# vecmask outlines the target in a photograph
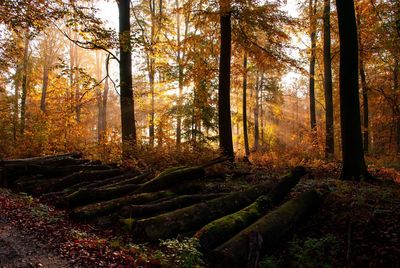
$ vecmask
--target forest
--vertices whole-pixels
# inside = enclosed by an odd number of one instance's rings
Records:
[[[395,0],[89,0],[2,0],[0,6],[0,267],[7,267],[400,267],[400,2]]]

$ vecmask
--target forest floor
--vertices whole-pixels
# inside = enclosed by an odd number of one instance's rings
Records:
[[[323,163],[315,167],[310,167],[311,175],[304,177],[287,198],[295,196],[311,188],[320,187],[331,190],[331,193],[318,210],[306,221],[296,227],[287,239],[280,244],[274,252],[269,252],[259,264],[263,267],[400,267],[400,173],[394,169],[384,168],[375,168],[370,172],[381,180],[377,183],[351,182],[338,180],[340,168],[338,163]],[[198,251],[172,243],[164,243],[160,245],[138,244],[129,236],[121,232],[99,228],[92,224],[78,224],[69,219],[66,212],[41,203],[37,199],[22,193],[17,194],[5,189],[0,189],[0,267],[170,267],[213,267],[212,263],[200,260]],[[232,174],[205,182],[210,190],[216,192],[223,190],[239,190],[265,180],[276,180],[287,170],[263,166],[259,167],[239,163]]]

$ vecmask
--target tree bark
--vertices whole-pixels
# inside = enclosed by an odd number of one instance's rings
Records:
[[[44,52],[43,63],[43,70],[42,87],[42,91],[40,104],[40,108],[42,112],[46,112],[46,98],[48,85],[48,81],[49,77],[48,78],[49,73],[48,72],[49,66],[48,44],[47,37],[45,37],[44,43],[43,54]]]
[[[326,133],[325,140],[326,138],[325,149],[325,158],[331,157],[334,153],[334,118],[333,107],[332,84],[332,78],[331,55],[331,48],[330,25],[330,0],[324,0],[324,13],[323,17],[324,41],[324,79],[325,101],[325,111],[326,118],[325,123]]]
[[[369,118],[368,95],[368,88],[366,78],[365,68],[364,61],[364,49],[362,41],[361,33],[361,23],[360,14],[356,14],[357,18],[358,32],[359,57],[359,71],[361,83],[362,92],[363,106],[363,130],[362,128],[363,136],[363,148],[365,153],[368,153],[369,149]]]
[[[21,98],[20,119],[20,134],[23,135],[25,130],[26,112],[26,102],[28,86],[28,60],[29,62],[28,56],[30,39],[28,29],[25,34],[23,62],[22,71],[22,77]]]
[[[313,3],[313,0],[309,0],[309,4],[310,26],[310,30],[311,50],[310,61],[309,76],[310,74],[309,81],[309,89],[310,111],[310,123],[311,129],[314,133],[316,126],[316,122],[315,99],[315,72],[316,50],[316,0]]]
[[[123,153],[123,157],[128,157],[131,145],[136,145],[136,132],[134,110],[134,101],[132,85],[131,51],[130,8],[130,0],[119,0],[118,2],[119,16],[119,35],[120,57],[119,67],[120,71],[120,99],[121,119],[122,131]]]
[[[230,0],[220,0],[220,26],[221,40],[220,51],[219,74],[218,100],[219,134],[219,142],[220,148],[223,154],[232,157],[234,156],[233,147],[231,123],[230,96],[230,92],[231,48],[231,9]]]
[[[261,73],[261,76],[256,78],[256,79],[260,79],[255,88],[255,97],[254,116],[254,145],[253,150],[256,151],[258,150],[259,144],[259,96],[260,88],[262,88],[263,84],[263,73]]]
[[[267,214],[251,225],[215,249],[212,253],[213,259],[223,267],[246,267],[246,261],[250,251],[249,244],[249,238],[253,232],[261,235],[263,242],[261,251],[264,252],[273,248],[294,226],[297,223],[322,202],[325,195],[315,190],[310,190],[290,200],[270,213]]]
[[[250,153],[248,137],[247,124],[247,91],[247,52],[245,52],[243,62],[243,67],[244,71],[243,76],[243,133],[245,149],[245,156],[248,157]]]
[[[366,179],[368,174],[365,163],[364,156],[361,133],[360,110],[358,87],[358,49],[357,30],[354,6],[353,0],[336,0],[338,16],[340,47],[340,70],[339,74],[340,90],[340,110],[343,164],[341,178],[344,180],[355,180]]]
[[[259,196],[270,192],[274,185],[272,182],[265,182],[258,185],[253,186],[245,191],[233,193],[225,196],[177,210],[147,219],[139,220],[136,224],[133,234],[139,238],[145,238],[151,240],[166,239],[164,238],[172,237],[178,234],[196,230],[197,229],[214,220],[237,211],[250,204],[256,200]]]
[[[302,176],[306,174],[306,171],[302,166],[295,169],[288,175],[282,178],[278,184],[270,192],[265,195],[261,196],[253,203],[239,211],[221,218],[209,223],[196,232],[195,236],[199,239],[200,244],[204,250],[211,250],[226,241],[237,233],[245,228],[262,216],[269,210],[281,202],[290,191],[298,182]]]
[[[171,211],[186,207],[192,205],[196,203],[214,199],[222,196],[226,194],[222,194],[216,193],[218,194],[204,194],[184,195],[180,196],[154,204],[136,205],[127,205],[121,209],[120,214],[125,217],[140,218],[149,217]]]

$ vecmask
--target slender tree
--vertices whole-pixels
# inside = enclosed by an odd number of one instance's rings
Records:
[[[325,156],[328,157],[334,154],[334,120],[333,107],[332,84],[332,80],[331,57],[331,48],[330,25],[330,0],[324,0],[323,28],[323,32],[324,38],[323,43],[324,73],[324,85],[326,118],[325,122],[326,132],[325,152]]]
[[[231,65],[230,67],[231,59],[231,7],[230,0],[220,0],[220,34],[221,38],[220,45],[219,77],[218,98],[219,131],[219,139],[220,147],[223,153],[224,154],[230,157],[234,157],[233,147],[231,123],[230,98],[230,73]]]
[[[119,18],[119,35],[120,57],[119,63],[120,75],[120,98],[121,120],[122,130],[123,152],[124,157],[128,157],[129,145],[136,145],[136,132],[134,110],[134,102],[132,84],[131,50],[130,15],[130,0],[118,0]]]
[[[366,77],[364,58],[364,46],[362,40],[361,24],[361,20],[358,7],[357,9],[357,15],[356,13],[357,18],[358,34],[359,57],[359,72],[362,92],[363,108],[363,150],[367,153],[369,149],[369,120],[368,93],[368,89]]]
[[[316,5],[317,1],[309,0],[309,6],[310,26],[310,30],[311,52],[310,58],[309,75],[309,89],[310,111],[310,122],[311,130],[314,131],[316,127],[316,121],[315,98],[315,74],[316,52]]]
[[[243,132],[245,151],[245,156],[248,157],[250,153],[249,146],[248,136],[247,125],[247,91],[247,52],[244,53],[243,64],[243,102],[243,107],[242,105],[243,111]]]
[[[343,164],[341,178],[344,180],[356,180],[367,179],[368,173],[366,167],[362,143],[359,96],[358,89],[358,49],[357,30],[354,4],[354,0],[336,0],[337,11],[338,15],[340,46],[340,69],[339,73],[340,93],[340,114],[341,124],[342,154]]]
[[[23,56],[22,75],[21,98],[20,120],[20,135],[24,134],[25,129],[26,113],[26,102],[28,87],[28,67],[29,55],[28,53],[29,51],[30,35],[28,30],[27,29],[24,38],[24,52]]]

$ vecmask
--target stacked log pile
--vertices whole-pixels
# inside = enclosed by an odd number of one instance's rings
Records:
[[[130,225],[120,229],[129,230],[135,238],[146,241],[156,241],[181,235],[193,235],[198,238],[203,251],[217,263],[222,262],[230,267],[244,267],[258,258],[259,254],[274,247],[291,229],[299,221],[323,200],[325,194],[317,190],[306,192],[280,205],[291,190],[307,172],[304,167],[297,167],[277,182],[268,181],[253,185],[240,192],[220,193],[204,193],[205,167],[227,160],[220,158],[200,166],[187,167],[183,166],[167,169],[156,176],[153,172],[141,173],[120,168],[115,165],[108,165],[83,159],[78,152],[61,155],[1,161],[0,185],[40,197],[43,201],[53,204],[58,207],[68,209],[70,217],[79,221],[88,221],[109,217],[117,223],[113,226]]]

